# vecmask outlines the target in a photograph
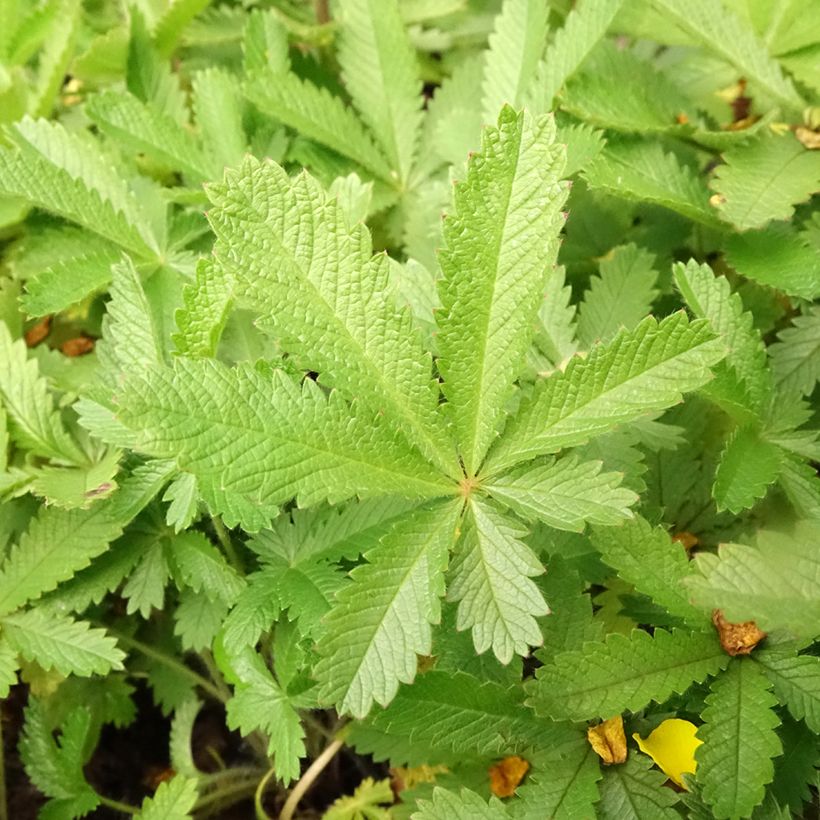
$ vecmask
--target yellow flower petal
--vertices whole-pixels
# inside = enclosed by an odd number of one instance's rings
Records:
[[[703,741],[696,737],[697,726],[688,721],[675,718],[664,721],[643,740],[637,733],[632,735],[642,752],[650,756],[658,767],[677,784],[685,788],[682,778],[683,773],[694,773],[696,769],[695,750]]]

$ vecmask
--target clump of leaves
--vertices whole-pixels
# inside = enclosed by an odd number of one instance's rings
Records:
[[[274,806],[288,820],[335,753],[357,756],[363,779],[316,801],[331,818],[782,817],[814,799],[820,714],[817,429],[820,153],[816,150],[818,14],[797,3],[643,0],[566,3],[390,0],[323,3],[96,2],[0,3],[0,548],[0,692],[30,687],[18,752],[51,817],[77,818],[100,807],[151,818],[199,816],[254,795],[259,818]],[[132,695],[142,680],[169,721],[172,777],[137,807],[95,785],[91,770],[103,728],[140,720]],[[246,738],[238,758],[207,772],[194,733],[205,700],[224,704],[227,726]],[[689,745],[666,764],[626,739],[685,725]],[[686,790],[671,790],[653,758]]]

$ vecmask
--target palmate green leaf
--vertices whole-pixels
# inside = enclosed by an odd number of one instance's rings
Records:
[[[739,75],[744,77],[765,93],[768,97],[789,110],[800,109],[803,103],[790,80],[786,78],[777,62],[769,56],[765,46],[746,23],[719,0],[699,0],[695,4],[682,0],[650,0],[652,6],[663,14],[668,24],[678,27],[696,41],[736,68]]]
[[[224,622],[228,609],[228,604],[219,599],[212,600],[206,595],[187,588],[180,591],[178,604],[174,612],[174,634],[179,638],[183,650],[199,652],[210,649]]]
[[[754,658],[763,669],[771,682],[779,701],[786,706],[795,719],[803,719],[813,732],[820,734],[820,658],[812,655],[798,655],[793,651],[775,647],[756,652]]]
[[[136,152],[144,154],[174,170],[181,171],[194,181],[199,182],[216,177],[219,171],[218,166],[209,159],[191,133],[176,121],[150,103],[144,103],[131,94],[112,91],[104,91],[92,97],[86,106],[86,112],[102,131]]]
[[[79,0],[56,0],[50,4],[55,10],[48,35],[45,40],[39,56],[36,83],[29,98],[28,111],[35,116],[47,116],[52,110],[57,95],[61,87],[74,50],[81,18],[82,4]]]
[[[395,494],[421,498],[450,494],[455,487],[412,452],[380,418],[345,402],[336,392],[326,397],[310,379],[300,386],[279,370],[267,377],[247,365],[231,369],[212,360],[178,360],[173,367],[133,376],[117,398],[119,419],[135,433],[136,450],[176,458],[179,467],[196,476],[200,491],[214,513],[222,514],[230,527],[240,522],[247,531],[258,530],[277,514],[278,506],[296,495],[301,507],[327,499],[335,503],[350,497]]]
[[[126,612],[130,615],[138,611],[145,620],[150,617],[153,607],[159,610],[163,608],[165,589],[170,574],[164,544],[151,533],[142,543],[141,557],[135,569],[130,573],[122,591],[122,596],[127,602]]]
[[[192,811],[198,797],[196,781],[178,774],[168,781],[160,783],[154,795],[145,799],[142,804],[140,810],[135,816],[135,820],[188,820],[192,815]]]
[[[682,394],[698,388],[712,378],[709,368],[723,357],[724,349],[703,321],[689,322],[683,313],[676,313],[659,322],[648,316],[634,331],[622,331],[608,345],[596,345],[586,358],[573,357],[563,372],[557,372],[537,383],[531,395],[523,401],[517,415],[509,421],[503,435],[489,454],[486,471],[489,476],[497,476],[519,462],[582,443],[621,424],[678,403]]]
[[[208,168],[221,169],[239,164],[247,150],[247,139],[242,121],[243,111],[241,88],[236,77],[220,67],[210,67],[195,74],[192,81],[192,102],[204,149],[211,159],[207,164]],[[263,15],[253,15],[253,19],[259,19]]]
[[[788,812],[788,817],[803,815],[806,810],[803,804],[808,804],[812,798],[812,787],[817,781],[817,768],[820,763],[820,746],[817,735],[802,722],[791,719],[785,714],[778,732],[783,748],[783,754],[774,760],[774,778],[767,792],[774,800]]]
[[[543,568],[533,551],[519,539],[526,534],[516,520],[504,516],[494,506],[472,498],[462,526],[461,538],[454,554],[447,594],[448,601],[459,601],[457,624],[458,630],[471,629],[476,652],[482,653],[491,647],[501,664],[509,664],[514,654],[527,655],[531,646],[541,645],[542,637],[535,617],[548,614],[549,609],[532,577],[543,573]]]
[[[190,21],[210,4],[213,0],[169,0],[167,9],[157,21],[153,33],[155,43],[160,53],[166,56],[172,53],[185,28]]]
[[[609,634],[604,642],[586,643],[583,648],[563,653],[554,658],[551,664],[536,671],[536,680],[528,684],[529,702],[538,713],[557,719],[585,720],[597,717],[606,719],[625,710],[636,711],[652,701],[662,702],[674,692],[683,693],[693,682],[699,682],[723,668],[729,660],[714,633],[655,630],[654,635],[635,629],[630,636],[615,633]]]
[[[40,374],[36,360],[29,358],[24,341],[13,339],[5,323],[0,323],[0,403],[8,415],[11,437],[16,443],[37,455],[72,464],[86,464],[88,459],[67,431],[59,413],[55,408],[45,380]]]
[[[682,544],[673,541],[663,527],[652,527],[643,517],[637,516],[632,521],[628,521],[617,527],[594,527],[591,536],[592,542],[606,563],[618,572],[621,577],[670,613],[683,619],[694,627],[708,627],[708,616],[689,602],[689,593],[681,582],[692,573],[691,565]]]
[[[597,47],[582,71],[572,78],[560,98],[561,107],[580,119],[597,126],[624,132],[645,133],[659,133],[692,130],[680,127],[677,117],[693,111],[693,104],[671,79],[656,69],[650,61],[641,58],[632,50],[621,48],[612,41]],[[622,90],[632,84],[639,75],[641,79],[641,94],[625,95]]]
[[[339,592],[335,606],[326,618],[326,634],[320,644],[321,658],[313,673],[322,687],[322,699],[337,704],[340,712],[362,717],[368,713],[374,701],[385,707],[395,695],[400,682],[410,683],[415,676],[418,655],[430,654],[432,638],[431,625],[440,619],[440,599],[444,593],[444,575],[459,509],[455,503],[440,503],[417,511],[400,521],[383,539],[379,546],[364,555],[368,562],[351,571],[352,582]]]
[[[794,211],[794,204],[803,201],[820,188],[820,155],[808,150],[791,134],[780,136],[769,135],[728,150],[723,154],[724,164],[717,167],[710,187],[720,195],[719,212],[723,218],[741,230],[762,227],[772,220],[790,218]]]
[[[69,814],[69,817],[82,816],[96,807],[100,801],[85,779],[83,768],[88,756],[88,740],[92,724],[92,715],[88,708],[73,709],[62,725],[59,740],[55,739],[47,715],[45,703],[30,697],[25,710],[25,721],[19,745],[19,752],[27,774],[40,790],[55,801],[65,801],[65,805],[70,805],[69,801],[79,798],[77,806],[84,805],[84,810]]]
[[[261,657],[255,651],[247,649],[231,661],[232,668],[238,679],[234,689],[234,695],[227,703],[227,722],[230,729],[239,729],[243,736],[257,729],[265,731],[269,735],[268,754],[273,757],[276,776],[286,785],[299,775],[299,759],[305,755],[304,734],[298,714],[286,695],[273,678]]]
[[[482,681],[461,672],[449,673],[433,670],[418,677],[412,686],[403,686],[387,709],[372,713],[361,727],[364,731],[360,736],[355,727],[352,732],[352,742],[361,753],[373,753],[382,760],[381,747],[384,741],[372,744],[370,730],[376,730],[389,738],[402,738],[411,742],[409,748],[396,751],[389,757],[393,765],[417,765],[426,761],[435,762],[444,753],[461,757],[526,753],[529,749],[557,744],[575,731],[539,718],[522,704],[522,689],[517,685],[512,687],[489,681]]]
[[[727,620],[737,623],[752,619],[765,631],[782,629],[796,637],[815,638],[820,624],[820,560],[816,548],[818,533],[816,524],[806,522],[798,525],[792,535],[762,530],[757,533],[757,545],[725,544],[721,545],[718,556],[702,553],[695,558],[698,572],[686,581],[695,604],[705,607],[722,609]]]
[[[598,783],[602,777],[600,760],[584,736],[577,734],[571,741],[551,751],[543,759],[537,758],[523,785],[517,789],[516,794],[520,801],[516,804],[514,816],[520,820],[543,820],[544,816],[556,820],[573,820],[580,817],[596,817],[596,805],[600,799]]]
[[[438,281],[442,310],[438,318],[438,367],[444,379],[443,388],[466,472],[475,475],[504,418],[504,407],[512,392],[516,369],[532,339],[534,321],[552,261],[557,253],[557,236],[563,223],[560,211],[566,197],[566,186],[559,183],[564,163],[563,149],[555,144],[555,126],[551,117],[535,121],[505,106],[499,118],[498,127],[484,130],[481,152],[469,160],[466,180],[454,189],[454,213],[444,221],[444,247],[439,259],[444,278]],[[536,191],[540,207],[532,210]]]
[[[233,303],[233,286],[232,279],[216,268],[216,263],[211,259],[203,258],[198,262],[195,281],[186,285],[183,289],[183,307],[177,310],[175,317],[178,330],[172,337],[178,353],[191,358],[205,358],[214,356]]]
[[[587,523],[607,525],[619,524],[633,515],[629,508],[637,502],[638,496],[630,490],[620,486],[623,477],[621,473],[601,472],[603,464],[599,461],[580,461],[572,455],[558,460],[549,459],[535,466],[523,465],[487,483],[484,488],[499,502],[527,520],[539,520],[557,529],[581,532]]]
[[[820,480],[814,467],[800,458],[786,453],[781,464],[781,469],[778,478],[778,483],[794,509],[801,517],[815,521],[820,520]]]
[[[785,392],[797,391],[802,395],[810,395],[820,378],[820,307],[815,306],[809,308],[803,313],[792,318],[792,325],[778,333],[778,340],[768,348],[775,383]]]
[[[632,752],[624,764],[610,766],[605,769],[600,786],[600,801],[596,807],[596,816],[605,820],[676,820],[680,815],[674,805],[679,802],[679,796],[671,789],[665,788],[666,776],[652,767],[652,760],[647,756]]]
[[[631,330],[648,314],[657,292],[655,288],[657,273],[654,268],[655,259],[653,255],[631,243],[617,248],[600,263],[599,275],[591,278],[589,287],[578,309],[578,339],[582,349],[587,349],[598,341],[609,342],[621,327]]]
[[[745,312],[739,295],[732,292],[728,280],[721,276],[715,276],[709,266],[691,260],[685,266],[678,262],[673,268],[675,283],[695,316],[708,320],[714,331],[722,337],[728,349],[726,359],[716,367],[716,382],[706,388],[720,397],[727,395],[734,401],[748,406],[758,414],[762,411],[772,389],[771,376],[766,365],[766,351],[751,313]],[[732,396],[735,377],[739,378],[747,396]]]
[[[260,110],[293,129],[298,133],[333,150],[357,163],[376,177],[389,183],[393,182],[390,166],[357,115],[340,99],[329,93],[327,89],[318,87],[292,73],[280,73],[267,70],[251,76],[245,86],[245,94]]]
[[[606,34],[608,28],[623,4],[623,0],[586,0],[581,4],[575,5],[569,13],[562,28],[557,31],[537,69],[535,79],[531,86],[527,104],[536,114],[553,110],[553,100],[564,84],[583,63],[587,56]]]
[[[109,242],[90,233],[83,232],[83,247],[80,253],[59,260],[26,281],[26,290],[21,299],[21,305],[26,315],[39,317],[64,310],[106,286],[111,281],[111,266],[121,258],[121,251]]]
[[[6,614],[52,590],[62,581],[68,580],[77,572],[88,566],[93,558],[106,551],[111,542],[120,535],[125,521],[113,512],[113,498],[100,502],[88,509],[65,510],[55,507],[41,509],[17,544],[11,549],[0,571],[0,613]]]
[[[184,584],[196,592],[201,592],[211,601],[232,604],[246,586],[244,578],[232,567],[228,563],[220,552],[203,534],[195,531],[186,531],[170,537],[168,551],[175,573]]]
[[[397,0],[339,0],[340,26],[337,54],[344,82],[354,104],[372,131],[397,178],[403,184],[408,178],[415,153],[422,116],[421,80],[414,51],[405,32]]]
[[[432,801],[422,800],[418,801],[418,810],[411,815],[411,820],[507,820],[513,816],[499,799],[494,796],[490,798],[489,803],[477,793],[465,788],[457,793],[437,786],[433,792]]]
[[[705,185],[694,175],[689,167],[681,164],[673,154],[665,153],[661,143],[623,138],[618,140],[610,139],[603,151],[584,171],[583,175],[590,187],[626,200],[658,205],[676,212],[698,223],[711,227],[716,227],[720,224],[708,202],[709,193]]]
[[[389,264],[384,254],[372,258],[369,234],[363,224],[348,227],[345,213],[335,199],[329,200],[319,184],[305,173],[291,181],[284,169],[272,163],[262,164],[249,158],[238,172],[228,171],[224,185],[209,187],[209,195],[216,206],[209,216],[219,239],[216,250],[219,265],[234,278],[236,301],[262,315],[259,322],[277,338],[283,350],[296,356],[301,368],[319,373],[320,381],[343,390],[350,396],[397,421],[411,442],[444,471],[455,477],[462,474],[437,409],[439,388],[432,380],[431,357],[423,351],[409,311],[397,309],[390,285]],[[306,230],[291,230],[299,220]]]
[[[101,629],[91,628],[88,623],[73,620],[67,617],[32,609],[18,614],[3,616],[2,621],[3,633],[14,647],[29,661],[34,661],[45,670],[53,669],[65,676],[72,674],[83,676],[106,673],[123,668],[124,653],[117,647],[116,642]]]
[[[762,439],[754,429],[742,428],[735,431],[727,442],[720,459],[716,473],[712,492],[719,511],[727,509],[735,515],[751,507],[766,494],[770,485],[776,481],[780,471],[782,452],[778,446]]]
[[[748,231],[730,236],[726,244],[726,259],[740,274],[763,285],[803,299],[812,300],[820,296],[820,262],[817,251],[805,238],[784,223],[775,223],[761,230]]]
[[[772,780],[774,772],[772,758],[782,753],[782,747],[774,728],[781,722],[772,709],[778,702],[769,691],[771,682],[751,658],[733,660],[725,672],[716,679],[706,700],[707,706],[702,715],[704,723],[698,730],[698,737],[704,742],[694,751],[697,764],[696,781],[701,787],[704,800],[712,809],[717,820],[750,816],[753,809],[763,800],[765,787]]]
[[[390,779],[375,781],[371,778],[365,778],[354,791],[352,795],[337,798],[325,813],[322,820],[390,820],[390,810],[381,806],[391,806],[395,800]]]
[[[493,33],[489,37],[489,46],[484,56],[482,109],[484,123],[495,123],[500,109],[507,104],[519,109],[525,101],[525,94],[533,81],[534,75],[545,48],[548,29],[548,7],[538,0],[506,0],[495,21]]]
[[[570,303],[572,292],[571,287],[567,284],[564,266],[558,266],[549,277],[545,289],[544,299],[538,313],[536,334],[534,340],[540,351],[557,367],[576,352],[576,307]]]
[[[121,175],[104,157],[95,141],[86,134],[68,132],[61,124],[27,118],[14,125],[8,134],[18,149],[4,148],[0,152],[0,193],[22,197],[30,203],[76,223],[140,256],[152,258],[158,246],[151,227],[150,218]]]

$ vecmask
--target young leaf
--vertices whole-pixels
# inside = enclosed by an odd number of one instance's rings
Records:
[[[599,276],[592,278],[578,311],[578,339],[582,349],[587,349],[598,341],[609,342],[622,327],[631,330],[648,314],[657,292],[655,288],[657,274],[653,267],[655,261],[653,255],[632,244],[617,248],[600,263]]]
[[[439,255],[443,276],[438,285],[443,308],[438,320],[438,365],[444,379],[444,391],[467,473],[474,476],[503,421],[505,404],[511,396],[518,365],[531,341],[534,321],[552,261],[557,253],[557,235],[562,224],[560,213],[567,191],[559,182],[564,162],[563,150],[555,144],[555,125],[550,117],[533,122],[527,114],[517,114],[507,106],[499,116],[498,127],[484,130],[482,150],[469,161],[466,181],[455,188],[454,213],[444,223],[445,250]],[[536,190],[542,203],[535,213],[531,207]]]
[[[477,793],[465,788],[458,793],[447,790],[437,786],[433,792],[432,801],[422,800],[418,802],[419,809],[411,815],[411,820],[508,820],[511,816],[501,801],[494,796],[490,797],[489,804]]]
[[[471,498],[462,529],[461,539],[455,551],[447,597],[449,601],[459,601],[457,625],[458,630],[471,629],[476,652],[481,653],[491,647],[500,662],[507,665],[515,654],[528,655],[530,646],[541,645],[542,639],[535,617],[548,614],[549,609],[532,578],[542,573],[543,568],[535,555],[520,539],[525,534],[515,520],[504,516],[492,505]]]
[[[352,795],[337,798],[323,816],[322,820],[357,820],[362,817],[366,817],[370,820],[388,820],[390,810],[378,807],[393,804],[395,800],[390,779],[385,779],[377,782],[370,778],[365,778],[354,791]]]
[[[106,673],[121,669],[125,654],[116,646],[116,642],[101,629],[92,629],[88,623],[75,621],[69,618],[46,613],[40,610],[34,609],[19,614],[4,616],[2,620],[3,631],[9,641],[27,660],[35,661],[46,670],[53,668],[62,675],[75,674],[81,676]]]
[[[227,722],[231,729],[239,729],[244,736],[257,729],[261,729],[269,735],[268,754],[274,757],[275,775],[286,784],[298,777],[300,769],[299,760],[305,755],[304,734],[298,713],[274,679],[261,658],[254,650],[246,650],[232,661],[232,667],[239,680],[235,686],[234,695],[227,705]]]
[[[231,278],[218,269],[213,259],[201,259],[197,266],[195,281],[186,285],[183,290],[183,307],[177,311],[175,317],[178,330],[172,337],[178,354],[192,358],[206,358],[214,356],[233,303],[233,283]]]
[[[203,534],[193,531],[188,531],[175,535],[170,539],[169,550],[176,572],[183,583],[196,592],[202,592],[210,600],[214,602],[220,601],[231,605],[246,586],[244,579],[228,564],[223,556]]]
[[[696,781],[702,788],[703,797],[718,819],[750,816],[752,811],[763,799],[766,785],[772,780],[774,771],[771,759],[783,753],[775,728],[780,721],[772,709],[777,703],[769,691],[771,684],[761,669],[750,659],[734,659],[728,668],[712,685],[712,692],[706,699],[707,706],[703,713],[704,724],[697,733],[703,743],[696,751],[697,768]]]
[[[421,82],[414,52],[405,32],[396,0],[341,0],[339,6],[341,14],[338,56],[345,84],[357,109],[376,137],[391,167],[402,184],[407,181],[415,153],[421,121]]]
[[[633,516],[629,508],[639,499],[631,490],[621,487],[622,474],[602,471],[601,461],[580,461],[572,455],[559,460],[549,459],[535,466],[523,465],[487,483],[484,488],[497,500],[527,520],[538,520],[558,529],[581,532],[587,524],[615,525]]]
[[[168,781],[160,783],[154,795],[144,800],[140,810],[135,816],[135,820],[189,820],[192,811],[197,799],[197,786],[196,781],[178,774]]]
[[[621,331],[609,345],[596,345],[586,358],[573,357],[563,372],[557,372],[537,383],[532,395],[526,399],[489,455],[487,473],[494,476],[522,461],[582,443],[621,424],[679,402],[682,393],[696,389],[712,378],[709,368],[723,357],[725,351],[703,322],[689,322],[683,313],[676,313],[658,323],[649,316],[633,331]]]
[[[47,718],[46,707],[41,701],[30,699],[25,711],[25,721],[19,747],[20,756],[29,777],[42,792],[52,798],[52,807],[56,809],[61,803],[64,808],[75,809],[72,813],[61,814],[55,811],[55,816],[82,816],[96,808],[100,800],[86,781],[83,771],[87,758],[88,737],[91,729],[91,711],[86,708],[73,709],[62,725],[59,741],[55,739]]]
[[[0,401],[5,409],[11,422],[11,435],[16,442],[40,456],[74,464],[85,464],[88,460],[66,430],[59,413],[54,407],[46,381],[40,376],[36,360],[29,359],[24,341],[13,339],[5,323],[0,323]]]
[[[720,196],[719,210],[723,218],[742,230],[762,227],[772,220],[789,219],[794,211],[793,205],[806,199],[820,187],[820,156],[815,152],[806,150],[794,136],[789,134],[782,136],[769,135],[724,152],[725,165],[718,166],[711,186]]]
[[[484,123],[495,123],[498,113],[506,103],[518,109],[525,103],[525,94],[533,80],[536,69],[544,51],[548,29],[548,7],[539,0],[504,0],[500,14],[495,18],[494,29],[488,40],[489,47],[484,56],[484,70],[482,106]]]
[[[301,386],[278,370],[269,378],[248,367],[228,368],[212,360],[177,360],[173,369],[161,369],[128,378],[124,392],[118,397],[120,419],[138,435],[137,450],[174,457],[185,470],[195,475],[201,492],[214,513],[223,514],[229,527],[240,521],[248,532],[258,530],[277,514],[278,505],[297,495],[301,506],[308,506],[326,498],[337,502],[351,496],[399,494],[424,498],[450,493],[450,484],[404,445],[390,429],[365,411],[358,417],[336,392],[326,397],[310,379]],[[322,453],[322,471],[316,471],[313,458]],[[166,421],[173,416],[177,420],[172,427]]]
[[[633,585],[637,591],[646,595],[673,615],[681,617],[694,627],[708,627],[708,616],[688,602],[689,594],[681,582],[691,574],[691,567],[683,546],[671,540],[669,534],[661,527],[652,527],[643,517],[637,516],[632,520],[613,528],[593,528],[591,539],[606,563],[613,567],[623,579]]]
[[[209,194],[216,207],[209,215],[218,237],[217,257],[222,267],[234,277],[236,298],[259,313],[284,350],[296,356],[302,368],[320,373],[320,379],[397,421],[420,451],[453,476],[461,472],[455,463],[455,455],[437,414],[438,388],[431,380],[430,355],[423,352],[409,312],[397,310],[390,288],[388,262],[384,255],[372,257],[368,231],[361,224],[348,229],[345,213],[336,200],[328,201],[325,191],[306,173],[292,181],[281,167],[248,159],[239,172],[228,172],[225,185],[209,187]],[[309,234],[290,230],[295,219],[310,227]],[[278,264],[269,264],[272,253]]]
[[[600,801],[596,808],[596,816],[608,820],[674,820],[681,816],[674,807],[679,800],[677,794],[670,789],[664,788],[665,776],[653,768],[649,757],[632,753],[624,764],[607,767],[600,785]]]
[[[768,488],[778,477],[782,457],[780,447],[765,441],[752,429],[739,429],[730,437],[721,456],[716,473],[713,494],[719,511],[726,509],[735,514],[751,507],[766,494]]]
[[[803,719],[813,732],[820,733],[820,659],[812,655],[800,655],[774,648],[756,652],[754,658],[762,667],[773,686],[779,701],[786,706],[795,719]]]
[[[175,709],[170,729],[169,749],[170,763],[175,772],[185,777],[196,778],[201,774],[194,761],[192,747],[192,737],[194,724],[203,704],[196,697],[192,697]]]
[[[628,710],[635,711],[654,701],[662,702],[674,692],[682,693],[694,682],[699,682],[723,668],[729,660],[715,634],[656,629],[653,636],[635,629],[630,636],[612,633],[601,643],[586,643],[583,648],[563,653],[555,657],[551,665],[543,667],[536,672],[536,680],[528,685],[529,701],[538,713],[557,719],[585,720],[596,717],[603,718]]]
[[[361,718],[368,713],[374,701],[385,706],[394,698],[400,682],[410,683],[415,676],[418,655],[430,654],[432,640],[431,625],[440,619],[440,599],[444,592],[444,572],[453,539],[458,506],[442,503],[413,513],[398,523],[377,548],[365,554],[367,563],[351,571],[352,582],[339,592],[335,606],[326,619],[327,632],[320,646],[321,658],[313,674],[321,682],[323,699],[337,704],[340,710]]]

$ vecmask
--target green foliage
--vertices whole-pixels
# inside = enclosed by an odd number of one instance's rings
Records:
[[[43,820],[110,812],[156,820],[245,811],[345,818],[724,818],[806,816],[816,789],[820,723],[818,522],[820,518],[818,169],[820,11],[798,0],[491,0],[219,0],[0,0],[0,693],[8,726],[28,687],[18,751],[4,743],[10,773],[16,753],[44,799]],[[147,719],[141,686],[170,722],[169,750],[141,749],[175,772],[138,806],[93,790],[117,732]],[[691,721],[703,743],[681,794],[633,743],[672,717]],[[586,735],[590,723],[623,717],[627,760],[602,766]],[[748,655],[732,659],[714,624],[753,622],[767,635]],[[9,782],[0,816],[22,816],[18,784]],[[523,779],[499,790],[499,773],[513,770],[522,757]]]

